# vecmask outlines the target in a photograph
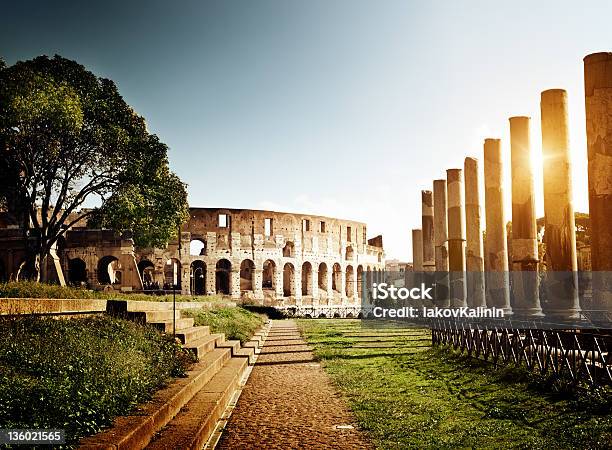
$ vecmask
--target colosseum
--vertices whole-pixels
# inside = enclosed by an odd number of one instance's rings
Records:
[[[53,255],[48,268],[60,282],[65,282],[97,289],[154,292],[174,290],[183,294],[200,295],[225,295],[242,302],[271,306],[295,313],[325,315],[359,315],[364,277],[377,279],[386,267],[381,235],[367,240],[367,229],[364,223],[320,216],[247,209],[190,208],[190,220],[181,227],[180,239],[170,243],[165,249],[135,248],[128,234],[121,235],[111,230],[95,230],[82,226],[69,229]],[[17,279],[24,256],[21,229],[5,223],[0,231],[0,245],[3,251],[0,263],[0,278]]]

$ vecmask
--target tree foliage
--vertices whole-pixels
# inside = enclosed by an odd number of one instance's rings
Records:
[[[5,207],[19,218],[36,242],[31,250],[34,273],[39,273],[38,266],[66,229],[84,220],[90,220],[92,224],[123,230],[132,230],[137,244],[143,246],[162,246],[175,235],[178,227],[187,217],[186,187],[168,167],[167,148],[156,136],[148,133],[145,122],[124,100],[111,80],[97,77],[78,63],[58,56],[51,58],[41,56],[29,61],[19,62],[10,67],[0,62],[0,197]],[[94,200],[97,207],[85,209]]]

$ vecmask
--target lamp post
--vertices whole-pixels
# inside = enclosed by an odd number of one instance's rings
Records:
[[[178,251],[179,261],[176,268],[175,277],[173,281],[173,338],[176,342],[176,285],[179,279],[180,270],[181,270],[180,266],[182,245],[181,244],[181,235],[180,224],[178,227]]]

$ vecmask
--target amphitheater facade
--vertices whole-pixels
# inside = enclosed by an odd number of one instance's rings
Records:
[[[65,240],[60,243],[48,269],[52,271],[55,264],[57,277],[71,284],[83,284],[95,289],[110,289],[126,291],[166,291],[174,289],[182,294],[205,295],[225,295],[244,302],[279,307],[302,306],[343,306],[360,304],[363,277],[379,277],[386,265],[381,235],[369,240],[365,223],[320,216],[257,210],[212,208],[190,208],[190,219],[181,228],[180,237],[165,248],[135,248],[129,235],[121,235],[111,230],[95,230],[78,226],[66,232]],[[4,227],[0,232],[0,244],[3,248],[0,270],[4,270],[4,278],[18,278],[20,262],[25,256],[19,248],[19,230]]]

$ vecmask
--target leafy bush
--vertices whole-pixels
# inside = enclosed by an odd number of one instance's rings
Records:
[[[163,336],[153,328],[106,316],[82,319],[57,319],[26,317],[0,320],[0,428],[65,428],[68,443],[76,443],[80,437],[93,434],[110,424],[115,416],[126,414],[138,404],[146,400],[172,376],[182,376],[193,359],[170,338]]]
[[[253,335],[264,323],[264,316],[250,312],[243,308],[239,307],[226,307],[213,310],[195,309],[197,310],[184,310],[182,314],[195,318],[195,325],[205,325],[210,326],[212,333],[224,333],[227,339],[239,340],[244,343],[250,340]]]
[[[129,293],[113,291],[109,292],[95,291],[82,288],[72,287],[29,281],[0,283],[0,298],[41,298],[64,299],[116,299],[116,298],[139,301],[173,301],[173,295],[150,295],[138,293]],[[175,300],[189,302],[193,301],[202,302],[221,302],[222,296],[199,296],[181,295],[177,294]]]

